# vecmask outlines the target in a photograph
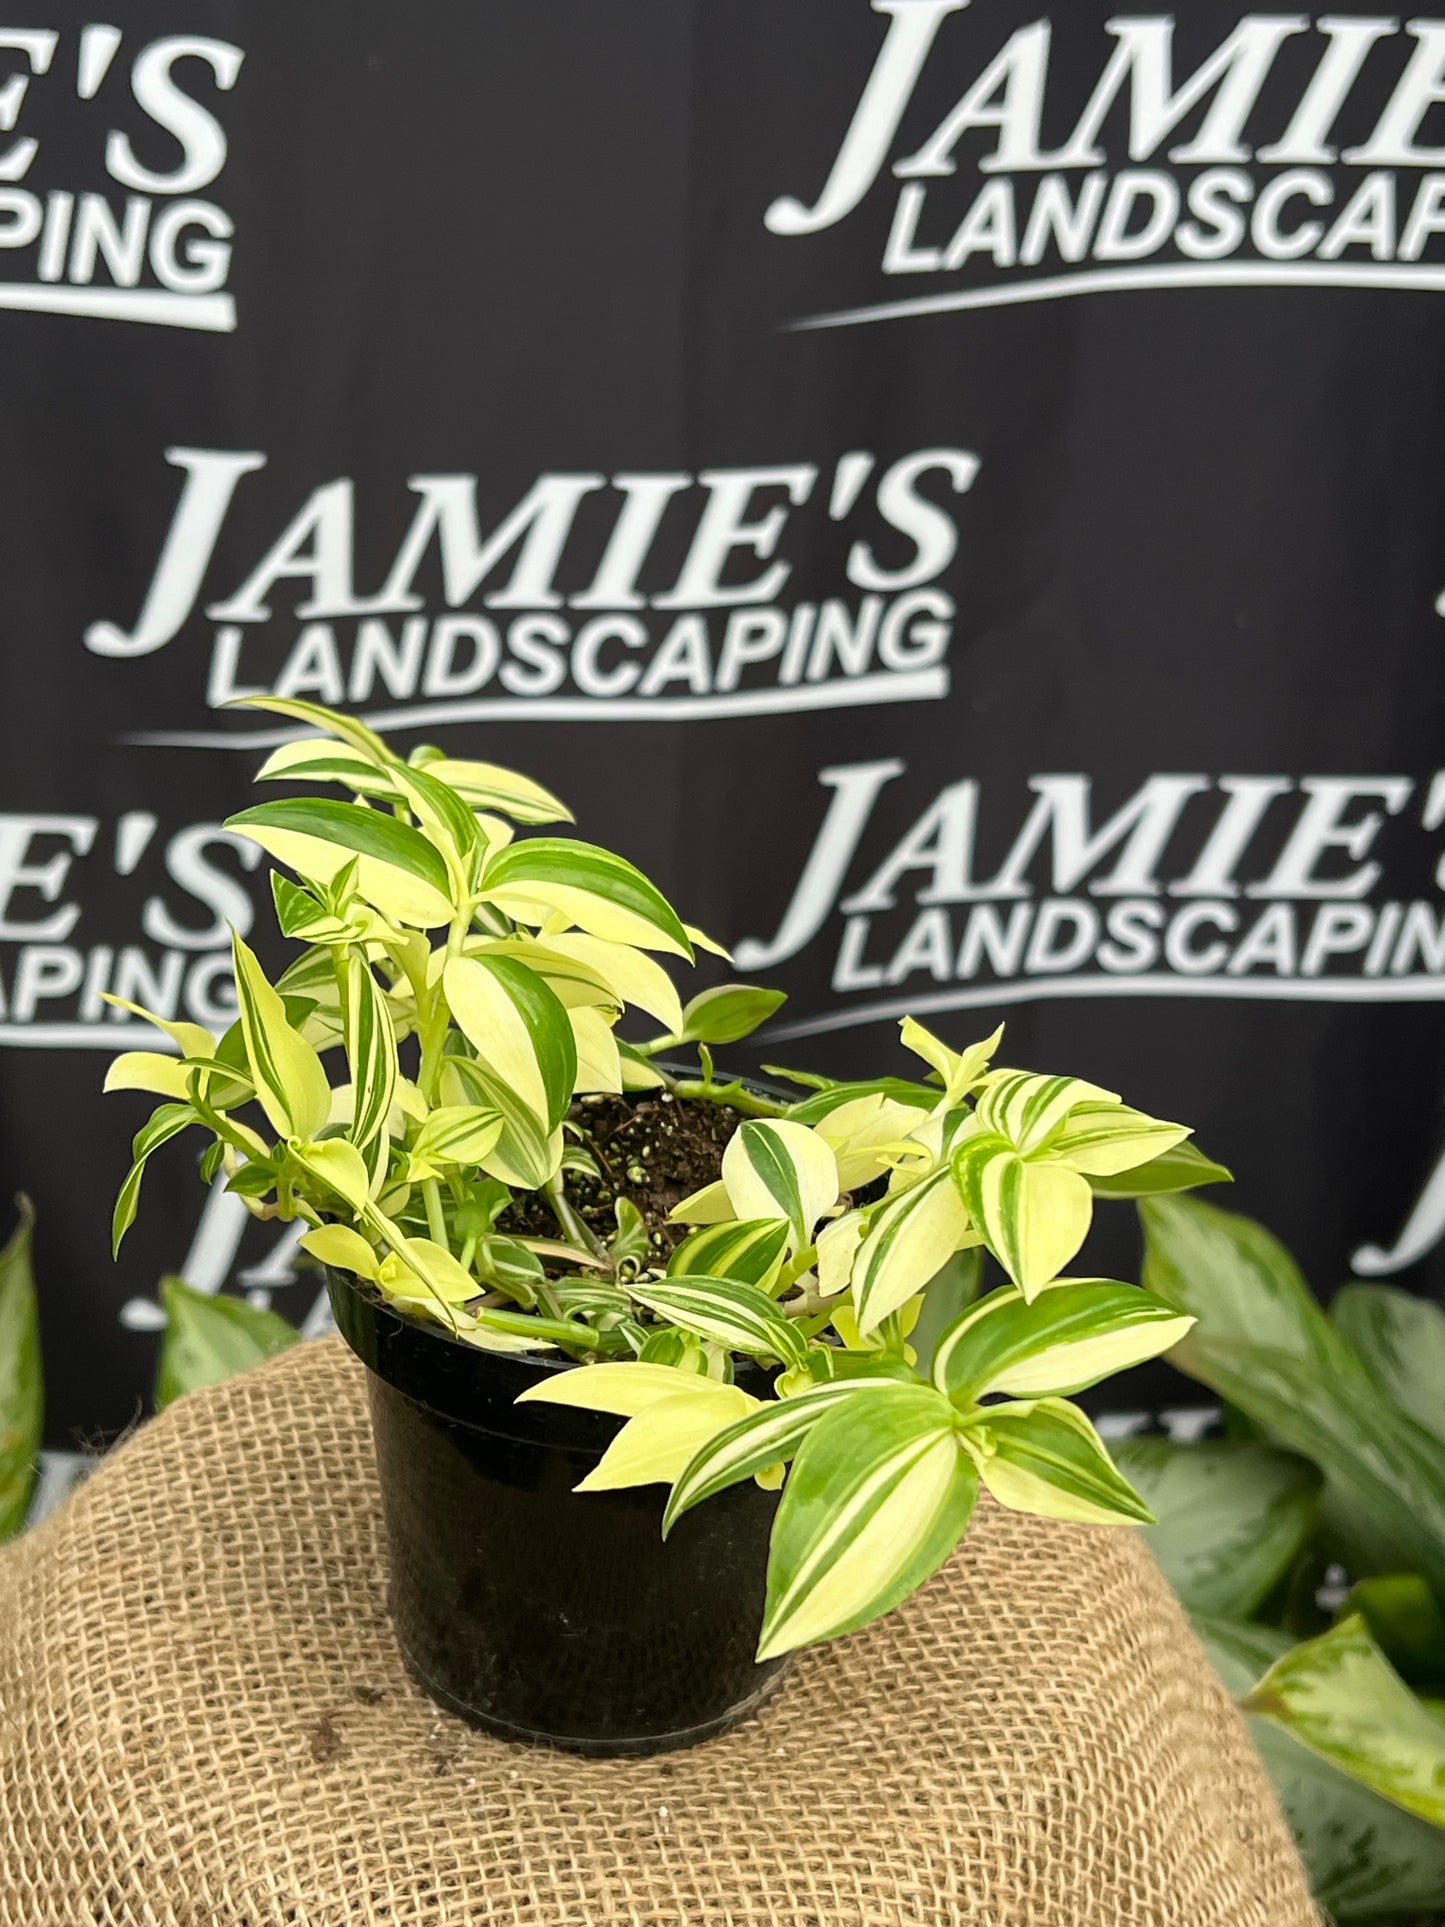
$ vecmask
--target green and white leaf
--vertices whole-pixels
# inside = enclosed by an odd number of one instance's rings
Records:
[[[722,1180],[735,1215],[743,1219],[782,1217],[789,1223],[794,1248],[800,1250],[811,1244],[814,1224],[837,1202],[839,1191],[837,1166],[832,1150],[816,1132],[789,1120],[746,1120],[730,1139],[722,1158]]]
[[[1295,1646],[1278,1660],[1241,1701],[1245,1711],[1278,1724],[1297,1741],[1388,1800],[1439,1827],[1445,1827],[1445,1724],[1431,1715],[1394,1672],[1372,1639],[1363,1618],[1354,1614],[1328,1632]]]
[[[365,1212],[370,1201],[370,1174],[362,1155],[352,1143],[340,1138],[331,1138],[319,1141],[291,1141],[287,1153],[306,1172],[341,1199],[357,1214]]]
[[[701,1225],[712,1225],[735,1221],[738,1217],[726,1183],[720,1179],[687,1196],[669,1211],[668,1222]]]
[[[522,963],[496,954],[482,957],[454,957],[446,963],[443,976],[444,993],[453,1018],[495,1080],[510,1089],[549,1134],[559,1126],[570,1104],[577,1073],[577,1049],[566,1009],[542,979]]]
[[[1051,1140],[1077,1105],[1090,1102],[1119,1105],[1119,1095],[1079,1079],[1002,1070],[991,1075],[977,1101],[976,1109],[980,1130],[999,1133],[1021,1154],[1051,1149]]]
[[[310,1136],[324,1127],[330,1108],[330,1091],[326,1074],[315,1051],[287,1021],[283,1000],[267,980],[256,957],[237,933],[233,935],[233,964],[245,1053],[258,1100],[272,1128],[281,1136]]]
[[[861,1190],[894,1166],[905,1140],[928,1120],[928,1111],[901,1103],[875,1092],[846,1101],[825,1113],[812,1127],[834,1152],[841,1191]]]
[[[959,1249],[976,1240],[959,1192],[945,1169],[889,1199],[874,1214],[852,1265],[853,1302],[860,1333],[866,1337],[890,1314],[923,1288]]]
[[[909,1015],[900,1021],[900,1040],[904,1047],[927,1062],[938,1077],[943,1087],[941,1098],[944,1108],[953,1108],[984,1077],[992,1057],[1002,1039],[1004,1026],[1000,1025],[990,1037],[967,1047],[960,1053],[954,1051]]]
[[[1259,1718],[1247,1717],[1250,1734],[1264,1761],[1288,1823],[1303,1856],[1316,1902],[1339,1921],[1355,1922],[1424,1912],[1445,1906],[1445,1833],[1385,1800],[1299,1744],[1283,1728]],[[1229,1691],[1240,1698],[1291,1644],[1290,1636],[1267,1627],[1200,1618],[1194,1626]]]
[[[1072,1106],[1060,1130],[1047,1144],[1047,1156],[1087,1176],[1112,1176],[1132,1171],[1169,1151],[1188,1137],[1187,1127],[1156,1119],[1121,1103],[1088,1100]]]
[[[530,778],[492,764],[461,759],[442,758],[427,764],[427,774],[450,787],[474,810],[492,811],[522,825],[573,820],[571,811],[552,794]]]
[[[102,1088],[105,1094],[117,1091],[141,1091],[170,1098],[174,1101],[188,1101],[190,1072],[183,1060],[163,1053],[137,1050],[120,1053],[108,1066]]]
[[[339,784],[361,795],[392,801],[399,799],[399,792],[388,770],[379,767],[375,759],[348,743],[325,737],[310,737],[281,745],[270,754],[253,780],[257,782],[284,779],[297,781]]]
[[[209,1029],[193,1023],[165,1018],[136,1003],[107,992],[101,992],[102,1001],[118,1009],[126,1010],[150,1023],[169,1037],[182,1057],[209,1057],[215,1053],[216,1041]]]
[[[770,1295],[781,1266],[788,1239],[788,1224],[782,1219],[747,1219],[703,1227],[689,1234],[674,1250],[666,1266],[669,1275],[690,1275],[742,1280]]]
[[[984,1407],[963,1435],[978,1457],[980,1476],[993,1497],[1010,1509],[1061,1520],[1105,1524],[1151,1524],[1154,1516],[1115,1467],[1095,1429],[1081,1410],[1061,1398]]]
[[[304,1231],[299,1240],[300,1246],[321,1263],[375,1281],[379,1275],[380,1261],[372,1247],[360,1233],[349,1227],[337,1224],[327,1224]]]
[[[968,1310],[940,1340],[933,1367],[933,1382],[959,1405],[970,1404],[994,1392],[1021,1398],[1074,1393],[1170,1349],[1192,1327],[1193,1319],[1138,1287],[1107,1280],[1055,1279],[1031,1303],[1013,1286],[993,1291]]]
[[[541,948],[596,976],[617,1003],[641,1009],[674,1033],[682,1024],[682,1009],[676,988],[664,967],[648,954],[628,944],[614,942],[578,931],[550,933],[538,942]]]
[[[499,1142],[505,1122],[497,1110],[481,1105],[442,1105],[429,1112],[411,1148],[412,1178],[435,1175],[444,1167],[477,1167],[484,1163]],[[417,1172],[420,1166],[429,1167],[425,1172]]]
[[[1204,1185],[1232,1181],[1232,1172],[1205,1156],[1187,1139],[1134,1169],[1111,1176],[1090,1175],[1090,1186],[1096,1196],[1121,1200],[1142,1198],[1180,1192]]]
[[[617,1042],[607,1019],[599,1009],[573,1006],[566,1013],[573,1033],[576,1061],[573,1090],[579,1093],[605,1092],[618,1093],[623,1089],[622,1068]]]
[[[515,1402],[557,1404],[633,1418],[663,1399],[692,1390],[697,1382],[713,1388],[717,1381],[699,1378],[698,1374],[672,1366],[630,1360],[623,1362],[606,1362],[559,1371],[520,1392]]]
[[[353,1102],[349,1137],[364,1154],[377,1141],[385,1142],[396,1089],[398,1070],[396,1042],[386,1000],[364,960],[354,952],[348,955],[346,969],[345,1049],[352,1076]]]
[[[1083,1242],[1092,1220],[1092,1194],[1084,1177],[1062,1165],[1025,1159],[999,1134],[966,1139],[954,1154],[952,1171],[971,1220],[986,1246],[1026,1297],[1032,1298],[1071,1261]]]
[[[675,1376],[688,1381],[668,1396],[650,1404],[623,1427],[596,1467],[573,1488],[579,1492],[594,1492],[654,1483],[673,1483],[708,1439],[759,1404],[738,1387],[679,1371]]]
[[[381,768],[386,768],[396,760],[381,737],[358,719],[302,699],[261,694],[236,698],[228,705],[279,714],[305,723],[346,744]]]
[[[514,843],[491,858],[482,880],[486,898],[519,922],[541,925],[557,912],[586,933],[614,942],[670,952],[692,960],[694,950],[676,913],[652,883],[624,859],[598,847],[574,839],[536,837]]]
[[[225,826],[245,836],[304,876],[325,884],[356,858],[358,891],[366,900],[394,922],[427,929],[452,919],[452,881],[443,855],[420,831],[381,810],[325,798],[293,798],[259,805],[227,819]]]
[[[444,1057],[440,1082],[444,1104],[478,1106],[495,1111],[503,1120],[503,1129],[493,1149],[482,1160],[483,1168],[493,1177],[516,1189],[541,1190],[560,1167],[566,1144],[560,1127],[551,1130],[504,1080],[473,1059]]]
[[[1401,1410],[1445,1446],[1445,1311],[1428,1299],[1386,1285],[1349,1283],[1334,1295],[1328,1314],[1331,1325],[1354,1350],[1382,1399]]]
[[[189,1103],[170,1103],[158,1107],[134,1138],[132,1146],[133,1162],[118,1192],[112,1218],[112,1251],[114,1256],[136,1215],[141,1184],[148,1159],[156,1149],[191,1125],[201,1121],[199,1115]]]
[[[756,1357],[775,1357],[789,1365],[801,1363],[806,1354],[806,1343],[796,1327],[759,1288],[739,1279],[669,1274],[663,1281],[638,1281],[629,1287],[632,1297],[682,1329],[734,1351]]]
[[[891,1392],[908,1391],[907,1385],[887,1378],[861,1376],[834,1381],[765,1404],[713,1436],[692,1459],[674,1485],[663,1519],[664,1538],[678,1517],[704,1499],[793,1457],[809,1431],[846,1399],[879,1389]]]
[[[977,1498],[977,1474],[959,1443],[947,1402],[929,1388],[888,1386],[845,1400],[808,1433],[797,1453],[774,1524],[768,1569],[766,1610],[758,1652],[760,1661],[852,1630],[889,1612],[937,1570],[962,1538]]]
[[[1112,1455],[1119,1469],[1152,1511],[1157,1523],[1144,1529],[1145,1539],[1176,1595],[1190,1612],[1243,1621],[1258,1609],[1303,1550],[1315,1525],[1320,1478],[1315,1468],[1299,1457],[1253,1441],[1229,1440],[1181,1443],[1162,1437],[1130,1437],[1115,1444]]]

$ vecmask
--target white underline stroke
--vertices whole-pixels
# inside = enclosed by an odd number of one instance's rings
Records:
[[[1242,262],[1234,264],[1171,264],[1148,268],[1086,270],[1074,274],[1028,278],[994,286],[962,290],[813,315],[783,325],[790,332],[854,326],[883,321],[1057,300],[1098,293],[1229,287],[1304,287],[1445,293],[1445,267],[1409,268],[1390,265]]]
[[[236,329],[235,299],[229,294],[200,295],[158,290],[0,282],[0,309],[127,321],[229,334]]]
[[[689,721],[942,699],[949,691],[949,671],[942,666],[918,671],[890,671],[814,685],[742,691],[728,696],[619,699],[559,698],[498,698],[414,705],[365,713],[362,719],[374,728],[434,727],[443,724],[485,720],[620,721]],[[196,748],[255,749],[272,747],[315,733],[296,729],[272,729],[240,732],[154,731],[131,733],[120,740],[136,745]]]
[[[175,1046],[163,1035],[159,1036],[150,1026],[133,1024],[76,1023],[0,1023],[0,1045],[39,1048],[120,1048],[133,1043],[162,1054],[174,1054]]]
[[[768,1044],[910,1015],[918,1016],[958,1009],[985,1008],[1058,999],[1148,996],[1274,1001],[1391,1003],[1445,1001],[1445,975],[1399,978],[1264,979],[1178,976],[1164,972],[1131,976],[1058,977],[989,985],[874,1002],[770,1027],[759,1037]]]

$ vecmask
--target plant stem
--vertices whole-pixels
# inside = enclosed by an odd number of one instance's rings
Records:
[[[763,1097],[747,1088],[740,1080],[733,1080],[726,1084],[720,1084],[708,1079],[674,1079],[659,1071],[664,1078],[666,1088],[678,1099],[691,1099],[729,1106],[746,1115],[763,1118],[778,1118],[786,1116],[790,1106]]]
[[[565,1182],[559,1171],[547,1181],[545,1188],[554,1216],[567,1239],[607,1263],[607,1256],[604,1246],[575,1210],[565,1192]]]
[[[437,1179],[426,1179],[422,1186],[426,1209],[429,1231],[433,1241],[443,1249],[449,1251],[449,1247],[440,1189]]]

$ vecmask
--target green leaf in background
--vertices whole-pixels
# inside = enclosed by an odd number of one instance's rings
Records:
[[[1353,1348],[1383,1399],[1398,1407],[1445,1445],[1445,1313],[1436,1305],[1397,1288],[1382,1285],[1350,1283],[1338,1290],[1329,1308],[1330,1323]]]
[[[1433,1717],[1410,1692],[1377,1647],[1362,1616],[1352,1615],[1338,1626],[1282,1655],[1240,1702],[1247,1712],[1276,1723],[1303,1745],[1387,1799],[1439,1827],[1445,1827],[1445,1724]]]
[[[167,1321],[156,1382],[155,1402],[157,1411],[189,1391],[220,1382],[298,1342],[299,1333],[276,1313],[252,1306],[242,1299],[201,1293],[174,1276],[163,1279],[158,1290]]]
[[[1183,1141],[1136,1168],[1112,1175],[1090,1174],[1089,1183],[1096,1196],[1120,1200],[1141,1198],[1185,1191],[1201,1185],[1232,1181],[1232,1172],[1210,1159],[1191,1142]]]
[[[33,1205],[22,1193],[16,1201],[20,1216],[18,1226],[0,1253],[0,1543],[16,1535],[24,1525],[32,1495],[43,1420],[43,1384],[36,1295],[32,1267]]]
[[[1165,1438],[1135,1437],[1114,1444],[1114,1462],[1155,1514],[1156,1524],[1142,1530],[1171,1588],[1190,1612],[1228,1619],[1247,1619],[1270,1593],[1306,1543],[1315,1522],[1320,1476],[1313,1466],[1298,1457],[1254,1442],[1226,1441],[1181,1444]]]
[[[1417,1690],[1439,1693],[1445,1684],[1445,1615],[1425,1582],[1418,1575],[1401,1573],[1368,1577],[1354,1584],[1340,1616],[1357,1613],[1363,1616],[1376,1643],[1403,1678]]]
[[[1307,1867],[1315,1898],[1340,1922],[1368,1921],[1445,1906],[1445,1833],[1380,1797],[1305,1748],[1274,1723],[1251,1717],[1246,1720]],[[1231,1694],[1240,1698],[1291,1645],[1290,1636],[1265,1627],[1198,1618],[1194,1627]]]
[[[1238,1341],[1202,1341],[1196,1332],[1172,1357],[1187,1353],[1186,1368],[1235,1406],[1277,1442],[1313,1461],[1326,1476],[1327,1486],[1322,1505],[1327,1527],[1340,1526],[1354,1534],[1352,1558],[1368,1558],[1372,1570],[1419,1572],[1445,1597],[1445,1459],[1435,1441],[1404,1415],[1382,1404],[1360,1366],[1347,1354],[1333,1370],[1282,1351],[1256,1348]]]
[[[1173,1362],[1191,1372],[1193,1347],[1205,1340],[1237,1340],[1333,1365],[1349,1352],[1333,1331],[1290,1254],[1279,1241],[1254,1221],[1195,1199],[1180,1196],[1147,1198],[1138,1205],[1146,1241],[1141,1282],[1145,1288],[1197,1317],[1198,1329],[1173,1353]]]
[[[684,1007],[682,1026],[674,1042],[699,1042],[710,1045],[725,1045],[739,1041],[752,1033],[786,1001],[786,993],[745,984],[724,984],[699,993]]]

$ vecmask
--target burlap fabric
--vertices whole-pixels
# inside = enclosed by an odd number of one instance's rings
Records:
[[[385,1558],[360,1368],[334,1339],[297,1349],[225,1386],[184,1399],[116,1452],[57,1516],[0,1559],[0,1927],[604,1927],[1307,1927],[1315,1921],[1298,1864],[1246,1735],[1141,1545],[1130,1532],[1044,1525],[987,1507],[953,1565],[891,1621],[800,1660],[783,1690],[733,1735],[658,1761],[596,1762],[491,1741],[432,1708],[401,1670],[384,1614]]]

